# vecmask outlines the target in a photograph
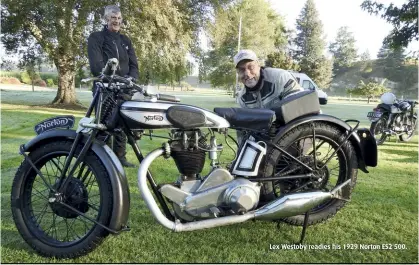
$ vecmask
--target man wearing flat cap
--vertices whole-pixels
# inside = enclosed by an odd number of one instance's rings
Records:
[[[303,90],[292,75],[287,71],[282,69],[261,67],[258,61],[256,54],[251,50],[241,50],[234,56],[234,62],[239,79],[243,83],[245,87],[239,94],[238,101],[241,107],[246,108],[265,108],[270,109],[276,106],[284,98],[292,94]]]

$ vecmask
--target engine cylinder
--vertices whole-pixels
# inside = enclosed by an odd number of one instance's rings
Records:
[[[205,162],[205,151],[199,150],[200,149],[190,150],[172,149],[171,154],[180,173],[188,177],[191,177],[195,175],[200,173],[203,169]]]

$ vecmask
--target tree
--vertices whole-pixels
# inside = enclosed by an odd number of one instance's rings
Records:
[[[395,49],[391,49],[389,44],[384,43],[380,49],[377,55],[377,60],[375,64],[376,67],[381,70],[385,78],[395,82],[401,82],[404,78],[404,67],[403,67],[405,59],[404,48],[400,47]]]
[[[323,36],[323,26],[317,11],[313,0],[307,0],[296,22],[297,26],[297,35],[294,41],[296,48],[294,51],[294,59],[297,61],[301,68],[301,72],[303,72],[310,76],[320,87],[327,88],[331,82],[332,70],[332,61],[328,60],[323,54],[325,49],[326,44]]]
[[[298,71],[300,70],[300,66],[294,61],[290,55],[289,55],[284,51],[278,51],[273,53],[272,53],[267,56],[267,60],[265,62],[265,66],[270,67],[279,68],[289,70],[293,70]]]
[[[329,51],[333,54],[334,60],[333,66],[333,70],[335,74],[347,68],[352,66],[355,61],[357,57],[357,50],[355,46],[356,41],[352,34],[349,30],[347,26],[339,27],[335,42],[331,43],[329,47]]]
[[[40,67],[42,62],[42,56],[38,53],[39,49],[36,47],[32,47],[25,50],[27,51],[22,52],[21,60],[19,62],[19,68],[25,71],[24,76],[28,78],[30,80],[21,80],[25,83],[30,82],[30,83],[32,87],[32,91],[34,91],[34,84],[36,80],[40,79],[40,77],[38,73],[40,71]]]
[[[100,1],[86,0],[64,1],[52,0],[48,1],[36,0],[31,1],[17,0],[4,0],[1,5],[2,41],[9,53],[25,47],[34,41],[39,44],[50,60],[54,62],[59,74],[58,88],[57,95],[53,101],[54,104],[76,104],[76,98],[74,82],[76,71],[86,64],[86,54],[87,38],[90,33],[97,30],[101,30],[101,19],[104,7],[109,4],[114,4],[114,1]],[[131,37],[138,56],[142,81],[145,81],[146,77],[164,81],[170,79],[171,72],[180,64],[186,63],[184,58],[199,29],[208,15],[204,11],[230,2],[233,0],[190,0],[180,1],[166,0],[146,1],[126,0],[119,2],[124,17],[125,27],[122,31]]]
[[[351,94],[365,96],[368,98],[368,104],[370,103],[370,99],[376,96],[379,96],[384,93],[388,91],[390,91],[383,85],[384,81],[385,81],[384,79],[383,82],[379,83],[374,82],[370,82],[366,84],[361,80],[359,84],[356,88],[346,90],[348,94]]]
[[[243,0],[230,5],[226,8],[219,8],[215,10],[215,21],[206,25],[211,42],[212,50],[203,57],[207,65],[200,71],[205,74],[213,86],[222,87],[233,90],[236,78],[235,68],[233,62],[233,57],[237,53],[238,35],[238,30],[240,17],[242,17],[241,49],[251,49],[257,54],[259,59],[263,60],[269,54],[275,51],[276,47],[281,41],[285,41],[284,34],[283,21],[275,12],[265,0]]]
[[[86,39],[94,24],[98,24],[101,12],[104,5],[112,1],[95,1],[91,0],[77,1],[60,1],[56,0],[46,1],[36,0],[32,1],[16,0],[3,0],[1,6],[2,40],[7,50],[13,52],[20,48],[28,47],[30,43],[35,42],[40,45],[43,51],[55,65],[58,71],[59,77],[57,94],[52,103],[57,104],[73,105],[76,104],[76,97],[74,83],[74,78],[79,62],[84,62],[80,58],[85,56]]]
[[[361,3],[361,8],[369,12],[370,14],[379,15],[389,23],[395,27],[385,39],[383,43],[389,44],[390,48],[394,49],[402,47],[407,47],[409,43],[413,40],[419,40],[418,29],[418,0],[408,0],[408,2],[399,7],[395,6],[392,2],[389,6],[369,0],[364,0],[362,4]]]
[[[360,55],[360,61],[365,62],[371,60],[371,57],[368,49]]]

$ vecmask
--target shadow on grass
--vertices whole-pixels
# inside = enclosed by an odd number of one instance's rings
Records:
[[[385,149],[381,149],[380,151],[391,156],[392,155],[407,156],[407,158],[391,158],[392,161],[396,161],[399,162],[417,164],[418,162],[418,151],[413,151],[410,149],[405,148],[407,149],[405,150],[397,150]]]

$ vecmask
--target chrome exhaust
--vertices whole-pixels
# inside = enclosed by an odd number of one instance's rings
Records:
[[[264,220],[269,221],[302,214],[319,205],[329,199],[336,198],[340,198],[340,190],[352,181],[348,180],[329,192],[312,192],[292,194],[281,197],[257,210],[246,213],[242,215],[228,216],[206,220],[187,223],[174,222],[170,220],[162,213],[157,204],[147,185],[147,174],[149,167],[153,161],[164,153],[164,149],[160,148],[148,154],[141,163],[138,173],[138,185],[142,196],[146,204],[150,211],[159,223],[165,227],[176,232],[191,231],[228,225],[244,222],[251,219]]]

